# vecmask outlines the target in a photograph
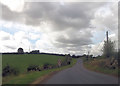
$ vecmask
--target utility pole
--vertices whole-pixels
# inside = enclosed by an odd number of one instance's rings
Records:
[[[106,33],[107,43],[108,45],[108,30]]]
[[[88,61],[89,56],[89,52],[90,54],[89,50],[88,53],[86,57]]]
[[[107,46],[107,57],[109,57],[108,52],[108,31],[106,31],[106,35],[107,43],[106,48]]]

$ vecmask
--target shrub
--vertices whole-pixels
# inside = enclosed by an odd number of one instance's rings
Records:
[[[29,67],[28,65],[27,72],[32,71],[41,71],[41,68],[37,65],[30,65]]]
[[[108,57],[110,57],[114,55],[115,49],[115,42],[114,42],[109,39],[108,41],[104,41],[103,52],[103,56]]]
[[[19,74],[19,70],[8,65],[4,67],[2,71],[2,76],[4,77],[10,75],[14,74],[12,75],[18,75]]]
[[[55,68],[55,65],[47,63],[46,62],[43,66],[43,69],[50,69]]]
[[[71,63],[72,62],[68,61],[67,64],[70,65]]]

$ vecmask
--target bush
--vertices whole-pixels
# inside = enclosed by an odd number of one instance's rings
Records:
[[[118,64],[117,60],[116,60],[113,58],[108,58],[110,59],[105,59],[101,61],[100,60],[99,66],[105,68],[112,69],[116,69],[118,66]]]
[[[68,60],[67,65],[70,65],[72,63],[69,61]]]
[[[4,77],[10,75],[14,74],[12,75],[18,75],[19,74],[19,70],[8,65],[4,67],[2,71],[2,76]]]
[[[67,64],[67,62],[65,61],[63,62],[62,62],[61,66],[66,66]]]
[[[113,42],[109,39],[108,41],[104,41],[103,52],[103,56],[108,57],[110,57],[114,55],[115,49],[115,42]]]
[[[32,71],[41,71],[42,69],[37,65],[31,65],[27,68],[27,72]]]
[[[100,67],[104,67],[105,69],[106,66],[106,62],[104,61],[102,61],[98,64]]]
[[[57,67],[55,65],[47,63],[46,62],[43,66],[43,69],[51,69]]]

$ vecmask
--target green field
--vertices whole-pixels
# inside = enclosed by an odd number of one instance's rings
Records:
[[[56,64],[57,64],[57,60],[60,58],[62,60],[66,59],[62,56],[49,55],[41,54],[22,54],[20,55],[2,55],[2,67],[4,68],[7,64],[10,65],[10,66],[18,69],[20,73],[23,73],[27,71],[28,70],[26,70],[28,66],[33,65],[37,65],[41,66],[45,64],[45,63]]]
[[[5,77],[4,76],[2,81],[4,85],[5,84],[29,84],[33,82],[39,78],[42,77],[44,77],[44,75],[48,74],[55,71],[59,71],[67,68],[70,67],[76,63],[76,59],[72,59],[72,63],[71,65],[63,66],[62,67],[53,69],[45,70],[38,72],[39,71],[33,72],[35,71],[31,72],[27,72],[27,67],[30,65],[37,65],[41,66],[46,63],[55,64],[57,64],[58,59],[61,59],[63,61],[65,60],[65,56],[60,56],[40,54],[24,54],[20,55],[3,55],[2,58],[3,69],[7,64],[10,65],[12,67],[16,68],[20,71],[19,75],[10,75]]]
[[[30,73],[21,74],[17,76],[12,76],[13,77],[9,76],[3,79],[3,84],[26,84],[26,86],[28,86],[27,84],[33,83],[32,82],[36,81],[37,79],[39,79],[39,78],[43,78],[45,75],[49,75],[51,73],[55,71],[60,71],[73,66],[76,63],[77,59],[72,59],[72,63],[70,65],[67,65],[67,66],[63,66],[59,68],[56,68],[56,69],[45,70],[40,72],[30,72]],[[4,81],[4,80],[6,80]],[[25,86],[25,85],[24,86]]]

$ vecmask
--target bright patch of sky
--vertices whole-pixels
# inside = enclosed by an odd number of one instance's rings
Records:
[[[106,35],[105,31],[98,31],[93,33],[93,37],[92,40],[94,44],[98,43],[103,41],[106,36]]]
[[[0,27],[0,30],[4,31],[8,33],[13,34],[17,32],[19,30],[15,28],[9,28],[2,26],[4,27]]]

